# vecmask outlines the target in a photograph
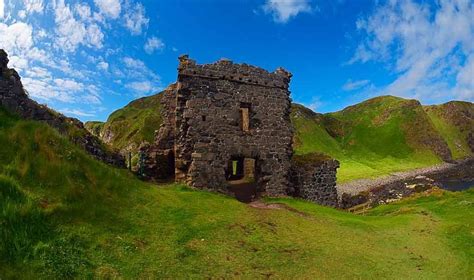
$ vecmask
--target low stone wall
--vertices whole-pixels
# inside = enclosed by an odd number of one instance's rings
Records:
[[[77,119],[65,117],[65,116],[48,108],[47,106],[41,105],[29,98],[23,87],[20,77],[16,71],[7,67],[9,61],[6,52],[0,48],[0,105],[9,111],[16,114],[22,118],[36,120],[45,122],[56,129],[62,134],[68,137],[70,141],[81,147],[87,152],[96,158],[109,164],[121,167],[125,167],[125,162],[123,157],[116,153],[107,150],[99,139],[87,131],[82,123]]]
[[[336,186],[336,176],[337,168],[339,168],[339,162],[326,156],[318,154],[308,154],[306,155],[295,155],[292,159],[292,166],[290,176],[291,186],[289,190],[289,194],[295,197],[299,197],[322,205],[334,207],[338,207],[338,198]]]

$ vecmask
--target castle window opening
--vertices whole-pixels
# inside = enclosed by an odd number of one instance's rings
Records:
[[[250,111],[250,107],[251,107],[249,103],[242,103],[240,107],[240,112],[241,116],[240,117],[241,123],[241,127],[242,131],[247,132],[249,132],[250,128],[250,117],[249,115]]]

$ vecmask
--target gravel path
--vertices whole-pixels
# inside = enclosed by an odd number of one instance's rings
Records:
[[[342,184],[336,186],[339,195],[342,195],[342,193],[349,193],[347,194],[355,195],[363,191],[366,191],[377,187],[394,183],[400,181],[408,180],[417,176],[427,176],[431,174],[444,172],[453,168],[459,164],[457,163],[442,163],[434,166],[423,168],[402,172],[397,172],[390,175],[373,179],[363,179],[357,180]]]

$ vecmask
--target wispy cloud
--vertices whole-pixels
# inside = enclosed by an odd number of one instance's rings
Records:
[[[96,5],[100,10],[102,14],[113,19],[117,19],[120,14],[121,10],[121,5],[120,0],[93,0]]]
[[[145,52],[149,54],[151,54],[155,51],[158,50],[162,50],[165,46],[165,45],[162,40],[156,37],[149,37],[144,47]]]
[[[312,11],[311,5],[309,0],[267,0],[263,6],[263,10],[268,14],[272,15],[275,22],[282,23],[288,22],[291,18],[295,17],[301,13],[308,13]]]
[[[4,13],[5,5],[4,0],[0,0],[0,19],[3,19],[4,17]]]
[[[342,87],[343,90],[346,91],[351,91],[356,90],[362,88],[370,83],[370,81],[368,80],[360,80],[356,81],[348,80]]]
[[[96,115],[93,113],[87,112],[77,109],[65,108],[61,108],[63,109],[59,109],[60,112],[66,115],[70,115],[80,117],[92,117]]]
[[[43,0],[23,0],[26,12],[27,13],[31,14],[32,13],[42,13],[44,9],[44,5]]]
[[[146,16],[146,12],[144,7],[141,3],[137,3],[133,5],[130,5],[127,9],[127,11],[124,16],[125,23],[125,27],[130,31],[132,35],[137,35],[141,34],[143,29],[148,27],[149,20]]]
[[[87,18],[87,12],[84,11],[84,8],[78,9],[79,11],[80,18],[76,17],[73,12],[73,11],[69,5],[65,4],[64,0],[59,0],[54,6],[55,15],[56,31],[57,35],[56,42],[57,47],[71,52],[75,51],[79,45],[85,45],[90,47],[101,48],[103,44],[104,35],[99,25],[95,23],[95,19],[91,17]]]
[[[391,71],[397,74],[397,78],[387,86],[379,91],[380,93],[411,97],[429,101],[452,99],[474,100],[474,89],[472,71],[474,56],[474,22],[472,18],[474,7],[470,1],[454,0],[441,0],[431,5],[425,2],[417,3],[410,0],[394,0],[388,2],[384,5],[377,7],[371,16],[360,19],[357,23],[358,29],[367,37],[358,47],[349,63],[363,63],[369,61],[374,61],[386,64]]]

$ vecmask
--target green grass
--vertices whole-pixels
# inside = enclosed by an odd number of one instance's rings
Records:
[[[100,138],[105,124],[104,122],[96,121],[88,121],[90,122],[86,122],[84,125],[88,131],[97,137],[99,137]]]
[[[452,153],[454,159],[464,158],[472,155],[469,147],[467,143],[467,135],[469,131],[474,132],[474,120],[465,119],[458,114],[463,112],[461,111],[470,112],[469,115],[474,115],[474,106],[466,102],[451,102],[442,105],[426,106],[425,110],[439,133],[441,134],[447,143]],[[456,122],[460,122],[460,126],[455,125]]]
[[[459,126],[442,120],[432,113],[427,114],[419,102],[391,96],[383,96],[368,100],[335,113],[323,114],[316,114],[299,105],[293,105],[292,121],[296,129],[295,142],[295,148],[296,154],[305,154],[313,152],[321,152],[329,155],[340,161],[341,166],[338,172],[338,182],[342,183],[363,178],[373,178],[397,172],[434,165],[442,162],[441,158],[435,151],[440,147],[445,147],[450,149],[455,159],[473,156],[466,144],[466,133],[459,133]],[[453,108],[461,107],[465,111],[474,110],[472,104],[451,104]],[[468,120],[456,116],[451,119],[458,119],[461,124],[468,123]],[[454,148],[455,144],[461,143],[461,149]],[[466,131],[473,128],[465,128]],[[449,110],[443,107],[445,111]]]
[[[468,117],[474,115],[474,106],[467,102],[452,102],[437,106],[422,107],[417,101],[390,96],[381,96],[355,105],[338,112],[327,114],[316,114],[301,105],[293,104],[291,121],[295,127],[294,147],[297,156],[312,153],[324,153],[340,161],[341,166],[338,172],[338,182],[342,183],[358,179],[379,177],[393,173],[434,165],[443,162],[435,152],[438,145],[451,149],[454,159],[464,158],[472,155],[466,142],[468,131],[473,132],[474,122]],[[154,132],[161,125],[161,93],[136,100],[111,115],[106,123],[96,122],[87,122],[88,129],[98,135],[116,149],[132,152],[134,162],[138,161],[137,150],[142,141],[153,142]]]
[[[269,199],[270,202],[284,203],[297,210],[252,208],[229,197],[203,191],[197,191],[178,185],[153,185],[139,181],[125,170],[118,170],[94,160],[46,125],[30,121],[22,121],[0,110],[0,146],[9,148],[0,150],[0,278],[45,279],[63,278],[134,279],[233,278],[256,279],[274,278],[317,279],[471,279],[473,274],[473,218],[474,189],[458,193],[440,192],[437,196],[421,197],[374,209],[365,216],[359,216],[295,199]]]
[[[105,142],[114,148],[123,151],[130,151],[136,154],[141,143],[145,141],[149,143],[153,143],[155,131],[159,128],[161,121],[161,106],[160,102],[162,94],[158,94],[141,98],[133,101],[124,107],[112,113],[105,123],[97,122],[87,122],[86,127],[96,135],[100,135]]]

